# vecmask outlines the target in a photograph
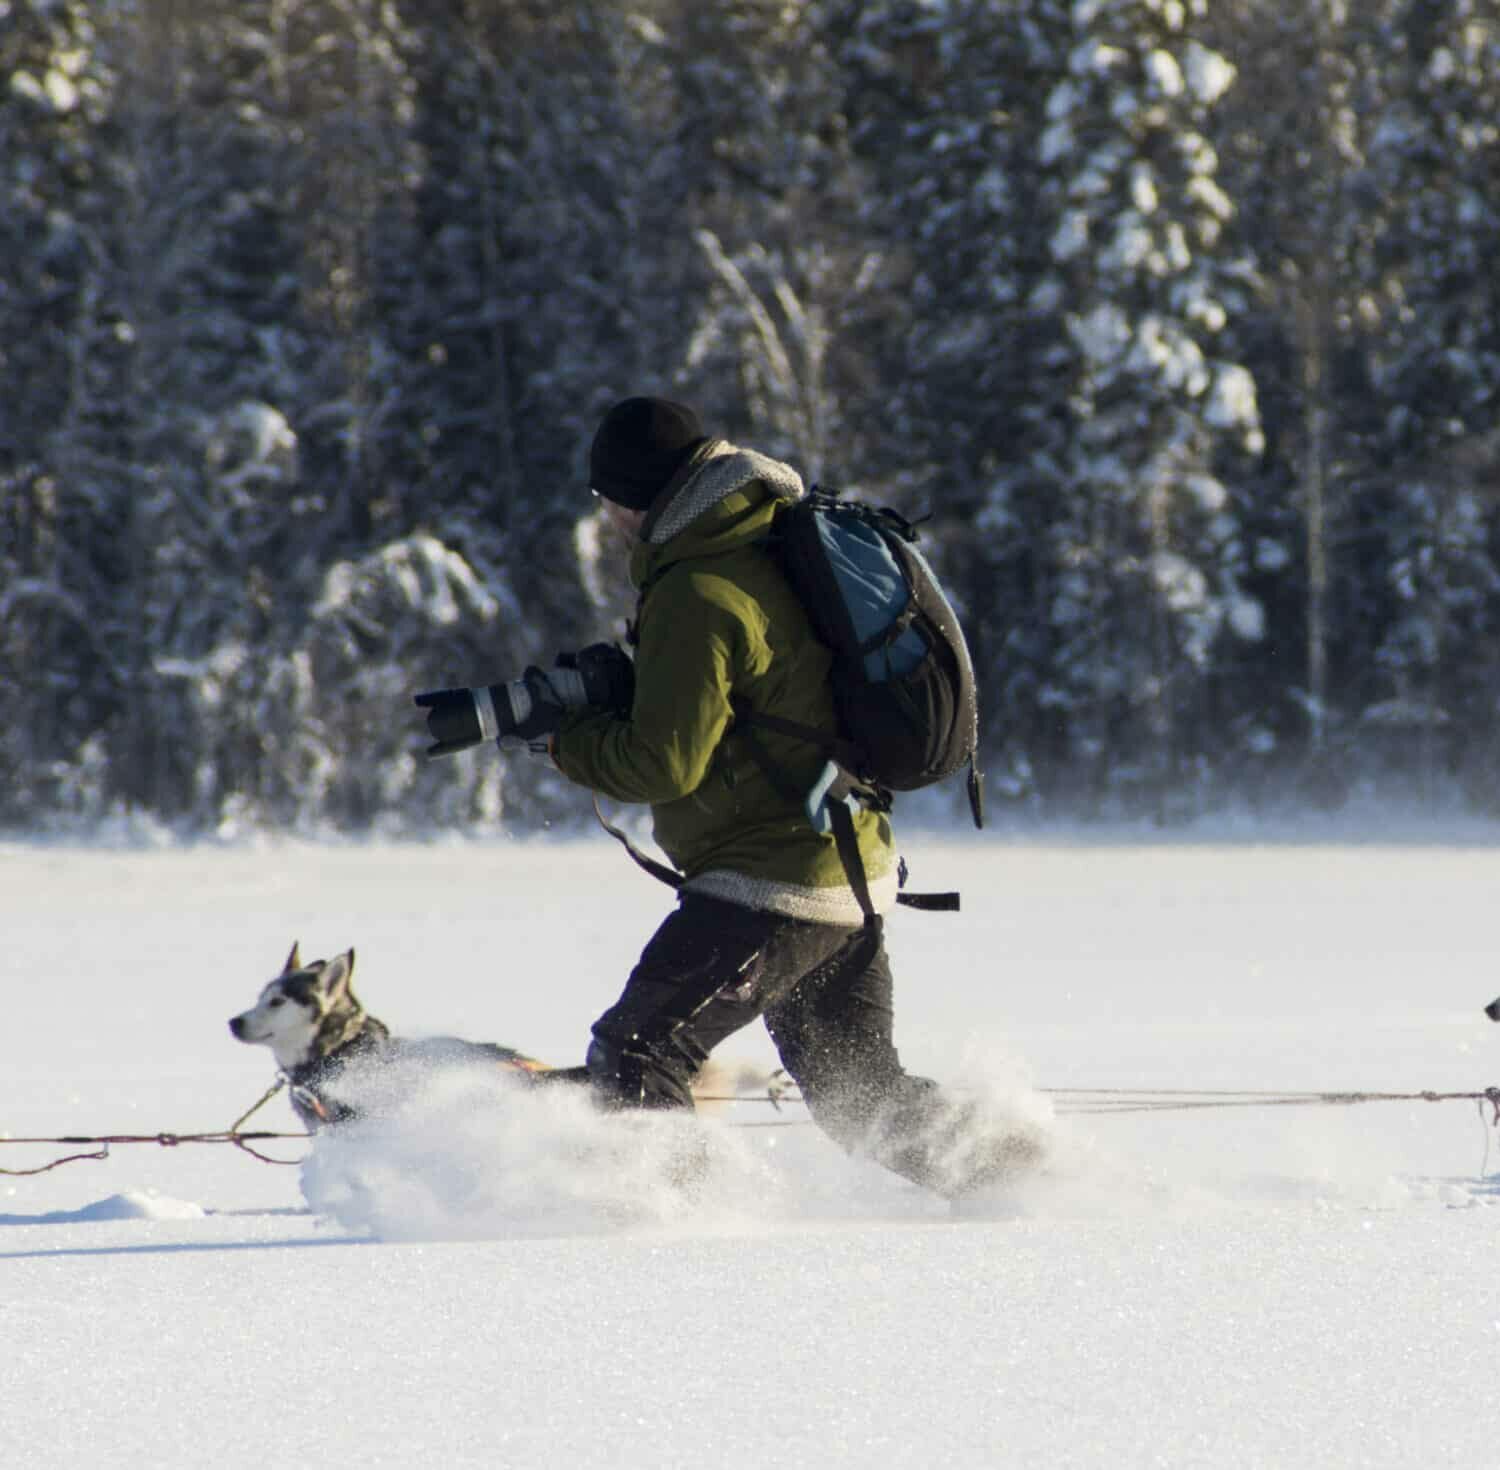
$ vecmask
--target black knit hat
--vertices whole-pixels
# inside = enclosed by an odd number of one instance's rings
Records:
[[[631,397],[615,404],[602,419],[590,447],[590,487],[599,495],[622,506],[645,511],[700,444],[707,438],[695,411],[684,405],[658,397]]]

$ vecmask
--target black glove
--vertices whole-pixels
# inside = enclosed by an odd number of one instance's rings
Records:
[[[529,697],[530,711],[515,722],[510,733],[535,742],[556,732],[568,710],[599,709],[623,716],[629,715],[634,693],[634,667],[630,657],[614,644],[596,643],[574,653],[558,654],[551,674],[534,665],[526,668],[520,681]]]
[[[464,688],[423,692],[415,696],[415,704],[428,710],[427,727],[435,742],[425,752],[429,758],[454,754],[508,732],[500,728],[500,716],[505,716],[508,724],[509,705],[502,687],[493,686],[478,689]],[[492,727],[487,733],[480,709],[483,704],[488,705]]]
[[[623,717],[630,715],[633,702],[635,679],[633,660],[616,644],[603,642],[589,645],[575,653],[558,655],[557,667],[576,669],[581,677],[587,705]]]
[[[540,667],[533,665],[526,668],[520,681],[530,699],[530,711],[503,733],[511,733],[529,741],[540,740],[556,731],[567,711],[568,706]]]

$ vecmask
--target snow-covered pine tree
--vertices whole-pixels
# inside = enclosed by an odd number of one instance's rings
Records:
[[[87,474],[99,433],[106,433],[113,401],[94,381],[120,353],[103,300],[104,263],[99,252],[101,136],[112,81],[90,4],[70,0],[48,6],[12,5],[0,27],[0,158],[4,158],[5,203],[0,212],[0,254],[5,261],[5,289],[0,292],[0,609],[0,684],[7,692],[10,716],[0,724],[0,823],[26,824],[98,816],[107,761],[95,733],[118,709],[124,672],[105,634],[119,577],[112,536],[118,511],[98,477]]]
[[[1033,759],[1048,739],[1048,713],[1037,703],[1046,644],[1039,636],[1047,528],[1060,501],[1044,470],[1051,443],[1047,363],[1031,325],[1026,284],[1044,251],[1039,194],[1043,178],[1032,149],[1058,59],[1047,36],[1046,4],[1007,8],[975,0],[955,0],[940,7],[883,0],[873,4],[827,8],[827,29],[845,85],[852,147],[870,182],[861,199],[865,228],[883,243],[882,278],[890,308],[881,325],[881,383],[870,443],[881,495],[923,521],[923,537],[961,608],[981,690],[981,738],[992,796],[1014,800],[1033,796]]]
[[[1075,0],[1069,10],[1065,69],[1050,91],[1038,159],[1051,176],[1041,195],[1049,216],[1051,269],[1030,287],[1034,317],[1052,323],[1068,382],[1055,474],[1072,512],[1054,531],[1055,580],[1050,590],[1051,678],[1045,695],[1067,721],[1068,759],[1098,807],[1113,798],[1149,803],[1161,815],[1190,795],[1203,770],[1233,753],[1218,744],[1210,718],[1215,681],[1238,645],[1264,636],[1263,609],[1243,587],[1249,558],[1234,474],[1264,448],[1254,381],[1244,365],[1218,348],[1224,327],[1243,298],[1244,266],[1224,240],[1235,207],[1216,179],[1217,155],[1207,133],[1213,110],[1235,79],[1232,64],[1191,34],[1203,0]]]
[[[883,262],[864,229],[863,171],[850,152],[841,81],[826,39],[826,7],[760,3],[729,10],[679,3],[672,37],[679,67],[701,121],[689,159],[698,184],[687,203],[695,248],[692,335],[676,372],[714,421],[732,433],[748,432],[756,446],[789,459],[812,481],[852,486],[860,477],[867,408],[858,390],[870,381],[870,360],[879,350],[878,316]]]
[[[1373,661],[1376,675],[1363,686],[1361,745],[1394,761],[1432,799],[1456,773],[1472,793],[1493,792],[1500,769],[1495,731],[1500,713],[1500,577],[1495,558],[1500,536],[1500,205],[1496,193],[1500,147],[1500,29],[1493,8],[1465,0],[1443,5],[1401,0],[1383,6],[1380,108],[1367,119],[1367,177],[1378,217],[1359,305],[1369,329],[1371,383],[1377,417],[1368,493],[1381,499],[1385,618]]]

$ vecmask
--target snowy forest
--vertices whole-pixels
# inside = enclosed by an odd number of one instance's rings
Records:
[[[564,820],[588,807],[536,758],[485,751],[428,763],[414,691],[507,679],[563,649],[619,635],[630,592],[586,490],[586,447],[599,414],[619,396],[655,391],[690,401],[718,433],[790,461],[809,479],[924,517],[923,544],[963,613],[980,679],[983,756],[992,811],[1185,820],[1226,805],[1337,804],[1358,793],[1500,811],[1500,17],[1492,0],[113,0],[0,0],[0,692],[0,826],[71,831],[124,812],[194,833],[259,828],[390,832]]]

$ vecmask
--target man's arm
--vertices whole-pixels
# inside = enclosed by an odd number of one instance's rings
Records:
[[[628,719],[594,711],[566,719],[554,738],[552,749],[557,766],[571,779],[617,801],[660,804],[691,794],[702,783],[733,715],[730,700],[742,631],[736,618],[704,590],[717,579],[680,571],[654,588],[639,630],[633,703]]]

